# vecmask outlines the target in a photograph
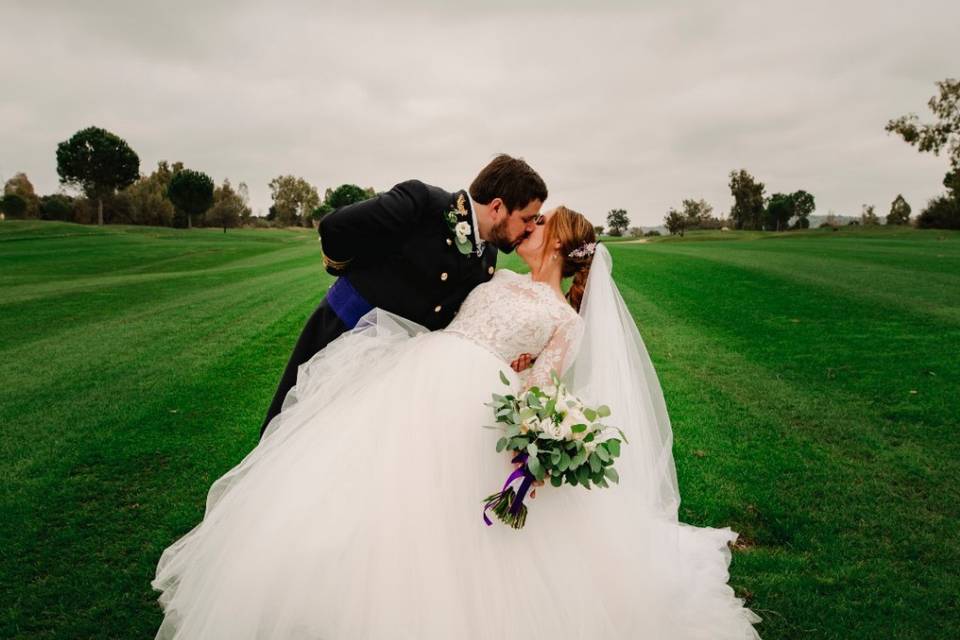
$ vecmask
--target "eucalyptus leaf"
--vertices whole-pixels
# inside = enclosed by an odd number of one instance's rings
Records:
[[[587,486],[589,482],[589,472],[588,467],[584,465],[579,467],[576,472],[576,476],[579,482],[585,486]]]
[[[510,386],[510,382],[509,380],[502,370],[499,373],[500,379],[504,385],[509,386]]]
[[[544,470],[537,456],[531,456],[527,461],[527,466],[529,470],[534,476],[538,481],[544,477]]]
[[[589,456],[588,460],[591,471],[595,473],[601,470],[602,466],[601,461],[594,451]]]
[[[606,441],[605,440],[606,447],[609,451],[612,457],[618,457],[620,454],[620,441],[616,439],[611,439]]]
[[[612,459],[604,443],[600,443],[595,450],[596,455],[602,462],[608,462]]]
[[[613,482],[619,484],[619,476],[617,471],[612,467],[606,467],[604,470],[604,476]]]
[[[605,405],[601,405],[601,406],[597,408],[597,414],[602,418],[607,417],[611,415],[611,411],[609,407]]]
[[[506,447],[508,443],[508,438],[502,436],[497,442],[496,446],[496,450],[498,453],[503,451]]]

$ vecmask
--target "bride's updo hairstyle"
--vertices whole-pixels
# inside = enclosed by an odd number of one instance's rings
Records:
[[[563,260],[562,273],[563,278],[573,277],[573,281],[566,295],[567,299],[573,308],[579,312],[580,306],[593,258],[593,251],[596,241],[595,229],[591,222],[581,214],[562,205],[555,208],[554,214],[547,219],[544,234],[544,257],[546,258],[556,239],[560,241],[559,258]]]

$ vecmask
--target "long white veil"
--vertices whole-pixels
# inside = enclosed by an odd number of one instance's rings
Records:
[[[613,413],[606,422],[621,428],[629,441],[622,449],[622,454],[616,463],[622,479],[618,490],[634,492],[639,503],[675,521],[680,500],[672,447],[672,431],[662,391],[656,373],[637,327],[612,277],[612,256],[602,243],[597,243],[580,310],[584,325],[583,334],[571,365],[564,376],[572,390],[587,401],[609,405]]]

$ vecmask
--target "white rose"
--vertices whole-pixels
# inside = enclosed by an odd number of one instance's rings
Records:
[[[589,428],[578,433],[572,432],[572,427],[577,424],[583,424],[589,426],[589,422],[581,411],[575,408],[568,408],[561,423],[561,428],[564,433],[564,437],[579,440],[585,437],[589,431]]]
[[[563,433],[560,425],[555,422],[551,419],[547,419],[539,423],[540,428],[543,435],[546,439],[560,440],[564,439]]]
[[[457,223],[454,229],[456,236],[457,234],[458,241],[463,242],[466,238],[472,231],[470,224],[464,221],[460,221],[462,222]]]
[[[540,428],[540,422],[538,416],[533,416],[529,418],[522,421],[520,425],[520,433],[525,434],[531,431],[537,432]]]

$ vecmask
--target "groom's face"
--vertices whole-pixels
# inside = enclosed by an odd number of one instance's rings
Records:
[[[511,253],[534,229],[543,203],[539,200],[533,200],[526,207],[509,212],[503,202],[498,200],[493,203],[491,213],[497,218],[492,230],[491,240],[498,249],[506,253]]]

